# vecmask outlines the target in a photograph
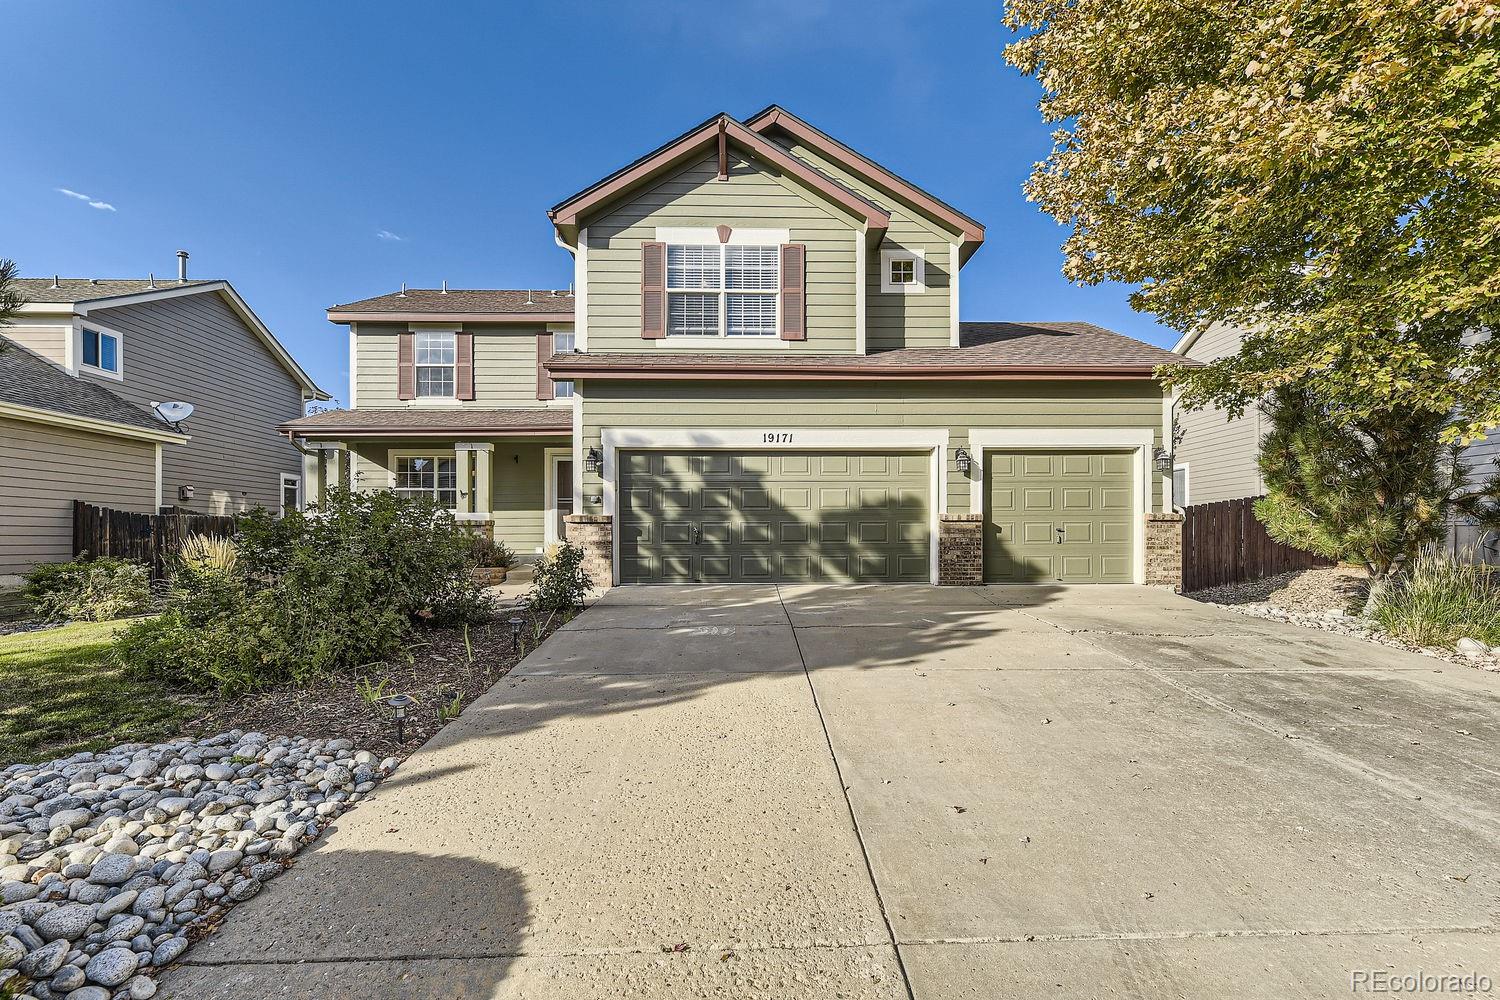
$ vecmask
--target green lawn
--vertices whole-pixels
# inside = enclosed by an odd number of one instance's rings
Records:
[[[113,634],[123,622],[76,623],[53,629],[0,637],[0,765],[61,757],[82,750],[96,750],[126,742],[152,741],[173,734],[200,708],[157,685],[123,677],[107,657]]]

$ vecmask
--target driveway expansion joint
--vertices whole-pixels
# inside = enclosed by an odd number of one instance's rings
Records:
[[[1384,935],[1453,934],[1500,935],[1500,925],[1484,925],[1356,927],[1350,928],[1262,929],[1216,930],[1165,932],[1118,932],[1068,933],[920,938],[902,939],[901,944],[922,946],[1051,943],[1134,942],[1206,940],[1265,939],[1380,936]]]

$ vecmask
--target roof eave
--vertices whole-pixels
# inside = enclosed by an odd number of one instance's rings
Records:
[[[164,428],[160,430],[98,418],[93,418],[67,412],[4,401],[0,401],[0,415],[23,421],[68,427],[108,435],[160,443],[185,443],[190,439],[190,435]]]
[[[564,436],[571,434],[571,424],[537,428],[500,428],[481,426],[456,426],[439,428],[398,426],[352,427],[320,426],[300,427],[293,422],[280,425],[278,431],[291,437],[340,439],[353,438],[453,437],[464,435],[480,435],[486,437],[511,437]]]
[[[571,359],[563,361],[550,361],[544,364],[549,373],[561,377],[619,380],[640,379],[848,380],[985,380],[1051,380],[1154,379],[1159,365],[1037,366],[965,365],[896,366],[892,365],[822,366],[790,364],[710,365],[699,364],[626,366],[581,364]]]
[[[571,323],[574,319],[574,313],[502,313],[442,312],[415,310],[399,312],[371,311],[357,311],[334,308],[327,311],[328,322],[339,324],[358,322],[430,322],[535,324],[540,323]]]
[[[576,231],[582,217],[610,202],[694,154],[700,146],[716,141],[721,124],[727,138],[756,156],[790,174],[852,215],[863,219],[868,230],[884,231],[889,226],[890,216],[877,206],[838,185],[789,153],[727,115],[720,114],[668,144],[657,149],[553,207],[547,213],[562,238],[576,238]]]

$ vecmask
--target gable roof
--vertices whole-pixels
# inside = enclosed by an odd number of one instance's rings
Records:
[[[616,199],[716,144],[722,139],[737,146],[766,163],[788,174],[855,217],[862,218],[870,232],[884,232],[891,218],[885,210],[724,113],[720,113],[554,206],[547,214],[561,235],[571,236],[581,217]]]
[[[785,132],[804,145],[819,152],[850,171],[906,200],[962,236],[968,256],[984,241],[984,226],[926,191],[782,108],[774,104],[745,120],[746,127],[763,134],[776,130]]]
[[[960,347],[910,348],[867,354],[797,354],[774,357],[755,352],[713,354],[653,352],[601,354],[595,353],[554,355],[545,366],[558,377],[631,378],[810,378],[817,379],[888,378],[906,379],[1153,378],[1158,365],[1197,365],[1173,353],[1089,323],[1068,322],[996,323],[961,323]]]
[[[146,279],[26,278],[20,278],[14,283],[26,300],[18,312],[22,316],[34,313],[57,313],[60,307],[69,307],[75,315],[86,316],[93,310],[109,309],[197,294],[218,293],[311,398],[325,401],[332,398],[319,387],[253,311],[226,279],[205,279],[182,282]]]
[[[367,321],[391,322],[418,321],[436,318],[467,322],[565,322],[573,319],[574,301],[572,293],[564,290],[496,289],[405,289],[330,307],[327,319],[336,323]]]
[[[150,411],[127,401],[105,387],[87,379],[71,376],[51,362],[13,341],[0,336],[0,412],[13,407],[76,419],[69,421],[47,421],[75,423],[103,432],[165,440],[187,441],[187,435],[175,430]]]

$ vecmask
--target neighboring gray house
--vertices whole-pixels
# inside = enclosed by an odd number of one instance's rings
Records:
[[[1217,407],[1189,412],[1178,410],[1177,425],[1183,436],[1174,453],[1174,497],[1179,507],[1263,495],[1266,487],[1257,462],[1261,441],[1269,427],[1260,408],[1251,406],[1242,417],[1232,420]],[[1173,347],[1174,352],[1204,364],[1238,352],[1243,338],[1240,329],[1216,323],[1203,331],[1186,335]],[[1485,562],[1500,562],[1500,547],[1494,534],[1468,524],[1454,524],[1449,533],[1448,546],[1455,554],[1473,548]],[[1470,468],[1472,478],[1480,481],[1500,472],[1500,434],[1468,446],[1462,459]]]
[[[97,381],[72,377],[61,368],[31,350],[0,340],[0,416],[0,588],[18,583],[20,575],[37,563],[67,560],[72,556],[72,501],[76,499],[132,511],[155,512],[163,501],[161,475],[165,454],[185,451],[189,436],[170,427],[149,410],[126,401]]]
[[[276,427],[303,415],[307,401],[328,399],[226,280],[186,280],[186,254],[180,254],[179,280],[22,278],[17,285],[27,301],[5,335],[81,382],[101,387],[149,413],[158,402],[189,402],[195,409],[181,427],[191,437],[188,445],[163,450],[160,504],[206,513],[231,513],[261,506],[274,511],[301,502],[302,455]]]
[[[1188,411],[1179,408],[1176,417],[1177,428],[1183,436],[1174,453],[1174,499],[1177,507],[1262,495],[1264,484],[1257,462],[1261,440],[1267,428],[1259,407],[1250,407],[1242,417],[1231,420],[1224,410],[1213,408]],[[1174,352],[1200,362],[1207,363],[1237,353],[1241,343],[1241,331],[1234,327],[1216,323],[1204,331],[1187,334],[1173,348]]]

